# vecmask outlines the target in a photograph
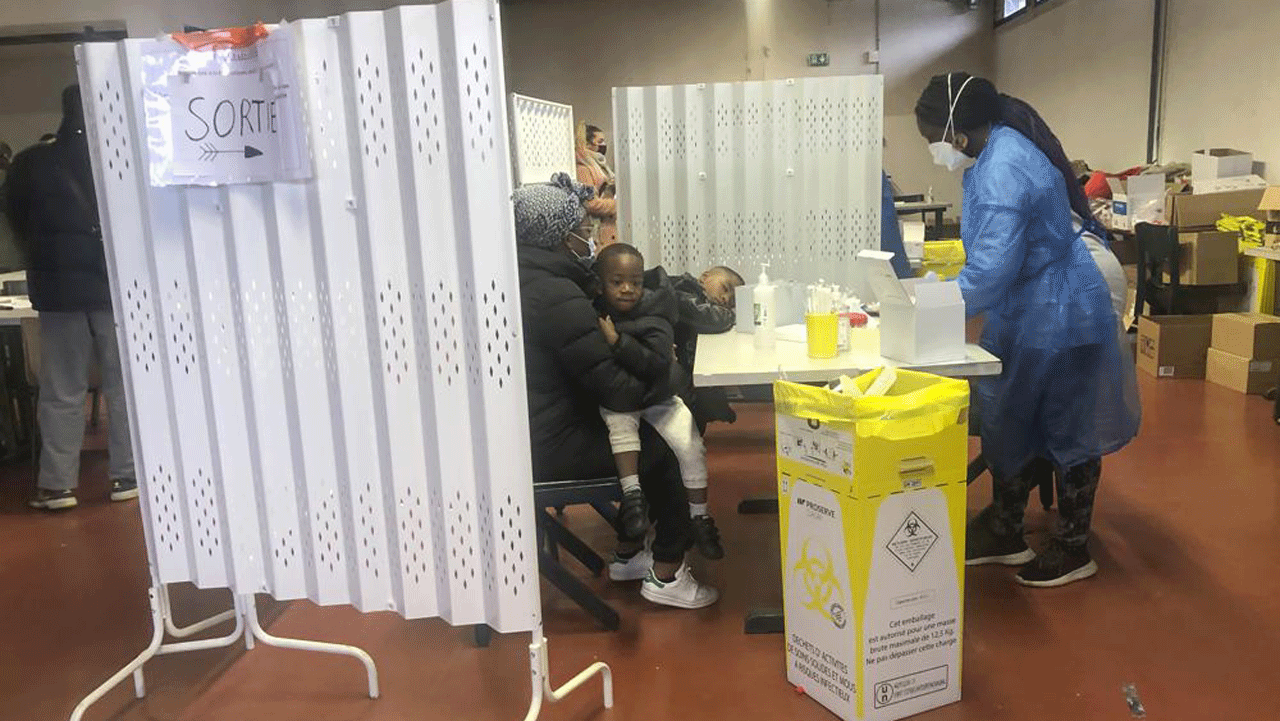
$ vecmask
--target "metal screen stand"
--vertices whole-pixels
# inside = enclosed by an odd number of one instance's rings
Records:
[[[610,667],[604,662],[593,663],[556,690],[552,688],[550,679],[547,640],[542,634],[543,630],[540,622],[532,631],[532,642],[529,647],[530,657],[531,689],[531,702],[523,721],[534,721],[539,716],[544,698],[553,703],[558,702],[582,686],[592,677],[598,674],[602,679],[603,704],[606,709],[613,708],[613,694],[612,673]]]
[[[238,596],[235,600],[235,608],[186,627],[176,627],[173,622],[167,584],[158,584],[149,590],[153,632],[149,645],[133,660],[84,698],[73,711],[69,721],[80,721],[89,707],[101,699],[112,689],[132,675],[136,699],[145,697],[144,664],[156,656],[228,647],[243,637],[248,648],[252,649],[255,639],[267,645],[282,648],[352,656],[362,662],[367,672],[369,696],[376,699],[379,695],[377,670],[372,658],[363,650],[353,646],[321,642],[276,637],[265,631],[260,624],[255,597],[251,595]],[[233,619],[236,627],[227,636],[163,644],[166,631],[175,638],[183,638]],[[611,704],[611,688],[606,697]]]

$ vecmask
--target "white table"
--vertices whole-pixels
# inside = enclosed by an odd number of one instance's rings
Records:
[[[1280,262],[1280,247],[1259,247],[1255,248],[1248,248],[1243,253],[1248,256],[1262,258],[1277,262]]]
[[[24,319],[34,318],[38,317],[38,313],[29,306],[29,299],[25,296],[0,296],[0,326],[19,326]],[[0,283],[4,282],[12,274],[1,274]],[[14,308],[15,303],[20,307]]]
[[[998,375],[1002,369],[1001,360],[974,344],[966,347],[966,358],[962,361],[928,364],[908,364],[884,358],[879,354],[879,329],[852,329],[851,334],[852,349],[831,359],[812,359],[808,357],[806,343],[778,340],[773,350],[756,348],[753,335],[732,330],[726,333],[699,336],[694,372],[694,385],[699,387],[764,385],[780,379],[798,382],[824,382],[833,380],[841,375],[855,375],[883,366],[921,371],[949,377],[974,377]]]

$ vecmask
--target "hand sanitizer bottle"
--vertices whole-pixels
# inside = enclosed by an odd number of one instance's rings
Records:
[[[776,287],[771,283],[767,273],[768,263],[761,263],[762,268],[757,284],[753,290],[753,319],[755,344],[757,348],[774,348],[776,341]]]

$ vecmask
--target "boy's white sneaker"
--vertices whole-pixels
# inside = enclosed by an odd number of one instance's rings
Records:
[[[652,553],[647,549],[642,549],[628,559],[622,559],[615,554],[608,567],[609,579],[618,582],[635,581],[645,579],[650,573],[653,562]]]
[[[700,583],[695,579],[686,562],[676,570],[674,580],[667,582],[660,581],[651,569],[642,584],[641,594],[645,599],[658,604],[687,609],[699,609],[715,604],[719,597],[718,591],[713,587]]]

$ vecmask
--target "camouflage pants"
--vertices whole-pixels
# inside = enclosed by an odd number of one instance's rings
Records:
[[[1101,459],[1093,459],[1067,469],[1059,476],[1056,487],[1060,521],[1058,536],[1066,545],[1084,545],[1088,538],[1094,502],[1102,468]],[[1021,473],[1010,479],[993,479],[992,527],[997,533],[1022,535],[1024,517],[1029,495],[1042,479],[1044,473],[1053,471],[1051,465],[1042,459],[1033,462]]]

